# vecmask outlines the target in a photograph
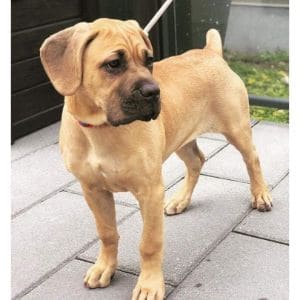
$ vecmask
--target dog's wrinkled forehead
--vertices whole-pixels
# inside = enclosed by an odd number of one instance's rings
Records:
[[[111,19],[99,19],[94,22],[90,24],[93,31],[97,31],[98,33],[95,39],[91,43],[90,47],[92,47],[94,52],[97,51],[97,47],[102,52],[98,54],[105,57],[115,53],[123,53],[127,56],[134,56],[133,58],[137,59],[141,59],[146,55],[153,56],[153,51],[152,46],[150,41],[137,22],[133,20],[123,21]]]

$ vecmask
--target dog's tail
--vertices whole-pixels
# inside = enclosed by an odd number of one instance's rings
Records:
[[[209,29],[206,35],[206,44],[205,48],[209,49],[213,51],[222,57],[223,55],[222,46],[222,42],[221,37],[219,33],[216,29]]]

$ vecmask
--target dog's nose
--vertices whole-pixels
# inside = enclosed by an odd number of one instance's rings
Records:
[[[159,86],[155,83],[144,83],[140,88],[140,92],[142,96],[147,97],[151,97],[156,96],[160,94],[160,90]]]

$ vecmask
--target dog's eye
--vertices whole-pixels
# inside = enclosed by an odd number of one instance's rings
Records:
[[[148,68],[152,68],[153,67],[154,57],[150,56],[146,58],[146,65]]]
[[[105,65],[105,67],[108,72],[112,72],[115,71],[121,67],[121,63],[120,59],[116,59],[114,60],[113,60],[109,62]]]

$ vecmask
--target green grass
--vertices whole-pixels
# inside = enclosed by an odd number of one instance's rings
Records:
[[[288,77],[289,58],[287,52],[280,51],[271,53],[272,52],[266,52],[255,55],[247,55],[224,50],[224,57],[231,68],[242,78],[247,88],[249,94],[260,95],[281,98],[288,98],[289,92],[288,84],[285,82]],[[265,120],[276,122],[280,122],[289,123],[289,114],[288,110],[279,110],[279,109],[251,106],[250,110],[252,119]]]

